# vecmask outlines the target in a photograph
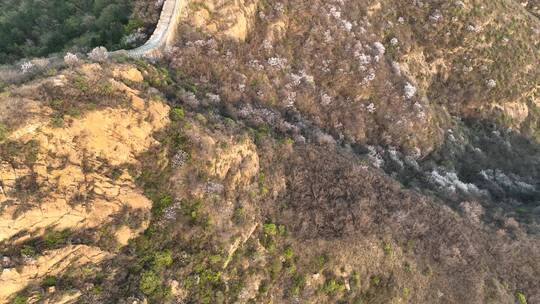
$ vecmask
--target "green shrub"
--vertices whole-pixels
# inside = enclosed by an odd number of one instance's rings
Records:
[[[314,273],[320,272],[323,268],[324,269],[329,260],[328,256],[323,254],[324,255],[320,255],[315,258],[312,263],[312,269]]]
[[[42,286],[47,287],[55,286],[56,285],[58,280],[57,279],[55,276],[48,276],[44,278],[42,282]]]
[[[266,177],[264,173],[260,173],[258,177],[258,182],[260,194],[264,195],[268,193],[269,191],[265,183],[266,183]]]
[[[386,256],[391,256],[393,252],[393,251],[392,247],[390,243],[385,243],[383,249],[384,252]]]
[[[527,300],[525,295],[523,293],[519,292],[517,292],[516,296],[519,303],[520,304],[527,304]]]
[[[277,235],[278,231],[278,229],[276,225],[272,223],[266,223],[268,224],[264,224],[263,227],[264,233],[267,235],[273,236]]]
[[[31,140],[25,143],[20,142],[16,141],[9,141],[9,140],[0,145],[0,158],[9,159],[18,159],[23,158],[25,163],[30,166],[34,164],[37,159],[39,152],[39,143],[35,140]]]
[[[85,93],[89,91],[90,89],[89,83],[88,83],[87,79],[83,76],[79,75],[73,79],[75,88],[79,89],[77,90],[84,93]]]
[[[188,151],[189,149],[189,144],[188,139],[185,137],[186,136],[177,130],[171,134],[170,139],[171,145],[173,150],[181,150]]]
[[[197,113],[195,117],[196,120],[202,124],[206,124],[207,123],[207,119],[203,114],[199,113]]]
[[[523,215],[528,213],[530,211],[527,208],[523,207],[519,207],[514,210],[519,214],[522,214]]]
[[[336,280],[337,279],[332,278],[332,279],[327,280],[323,286],[323,291],[328,294],[332,294],[344,291],[346,287],[345,286],[344,282]]]
[[[286,259],[292,259],[294,255],[293,249],[290,247],[288,247],[285,249],[283,254]]]
[[[127,33],[129,33],[134,31],[144,26],[144,22],[142,19],[135,17],[137,18],[130,19],[127,25],[125,25],[124,30]]]
[[[12,300],[11,304],[26,304],[28,301],[28,297],[23,295],[18,295]]]
[[[258,290],[260,294],[266,294],[270,289],[270,284],[266,281],[262,281],[259,286],[259,288]]]
[[[287,230],[285,226],[283,225],[279,225],[278,227],[278,231],[280,236],[286,236],[287,234]]]
[[[245,223],[246,217],[246,212],[245,208],[241,207],[236,207],[238,208],[235,208],[233,216],[233,222],[238,225],[241,225]]]
[[[363,304],[365,303],[362,297],[363,296],[359,296],[353,300],[352,304]]]
[[[381,282],[381,277],[376,275],[371,278],[371,284],[374,286],[379,286]]]
[[[94,286],[91,291],[93,294],[98,295],[102,294],[103,290],[104,289],[100,286]]]
[[[152,212],[154,216],[159,216],[163,213],[165,209],[173,205],[173,199],[170,195],[165,195],[158,200],[154,202],[152,208]]]
[[[49,77],[56,76],[58,72],[58,70],[54,68],[49,68],[45,73],[45,75]]]
[[[166,303],[170,300],[172,295],[171,288],[170,286],[159,286],[154,292],[152,296],[152,301],[149,303]]]
[[[148,296],[153,294],[161,285],[162,284],[162,280],[160,276],[153,271],[147,271],[142,274],[139,285],[139,289],[146,295]]]
[[[360,274],[359,276],[358,272],[354,271],[351,276],[349,280],[349,284],[350,284],[352,290],[357,289],[360,284]]]
[[[412,268],[411,264],[407,262],[405,262],[404,265],[404,271],[408,273],[411,273],[413,269]]]
[[[283,268],[283,266],[282,262],[278,259],[274,259],[272,262],[270,269],[271,277],[274,279],[278,277],[278,276],[281,272]]]
[[[164,268],[164,267],[172,265],[173,262],[172,253],[170,250],[165,250],[167,251],[159,252],[155,253],[153,264],[154,268],[158,270]]]
[[[300,293],[301,289],[305,286],[306,282],[305,276],[301,275],[298,275],[294,277],[292,286],[291,287],[289,291],[289,294],[292,296],[298,296]]]
[[[223,260],[222,256],[218,254],[214,255],[209,256],[209,260],[210,262],[211,263],[215,265],[220,264]]]
[[[180,121],[185,117],[185,113],[183,108],[179,107],[175,107],[170,110],[169,116],[172,121]]]
[[[58,247],[58,246],[66,243],[70,233],[69,231],[55,231],[51,230],[51,231],[46,232],[44,236],[45,248],[50,249]]]
[[[266,126],[262,126],[255,130],[254,131],[254,139],[256,143],[261,143],[264,139],[265,138],[271,134],[270,128],[269,127],[265,125]]]
[[[21,248],[20,253],[23,256],[29,257],[33,257],[36,256],[36,251],[34,247],[29,245],[25,245]]]
[[[201,280],[201,284],[210,283],[216,283],[220,281],[221,279],[222,273],[220,272],[215,271],[208,269],[206,269],[199,273],[199,275]]]
[[[201,200],[197,200],[193,202],[185,202],[185,204],[183,204],[183,209],[184,215],[186,215],[190,220],[192,224],[203,223],[206,221],[202,218],[202,211],[201,213],[202,206],[202,202]]]
[[[65,122],[63,118],[59,116],[54,116],[53,118],[52,116],[50,123],[51,127],[56,128],[61,128],[63,127]]]
[[[0,142],[1,142],[7,139],[8,135],[8,130],[6,126],[4,124],[0,123]]]

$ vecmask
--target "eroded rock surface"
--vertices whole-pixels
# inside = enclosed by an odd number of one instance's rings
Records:
[[[111,254],[102,251],[98,248],[84,245],[71,245],[63,248],[45,252],[42,256],[32,260],[29,260],[26,264],[19,268],[4,268],[0,276],[0,283],[2,287],[0,290],[0,303],[7,303],[7,299],[27,286],[27,284],[35,280],[39,280],[48,276],[53,277],[71,268],[81,267],[86,264],[98,264],[103,260],[111,257]]]
[[[194,1],[190,6],[192,10],[189,20],[194,26],[203,30],[211,34],[216,34],[225,37],[231,38],[239,41],[243,41],[247,38],[253,23],[257,10],[258,0],[237,0],[231,1],[213,0],[211,1]]]
[[[106,67],[94,64],[86,64],[77,69],[15,89],[0,98],[0,106],[5,109],[4,117],[10,117],[21,111],[26,113],[23,119],[11,122],[10,135],[1,143],[0,176],[0,241],[5,249],[45,235],[45,243],[53,242],[46,237],[55,231],[86,232],[96,235],[120,216],[137,215],[130,224],[112,224],[113,237],[119,246],[126,245],[130,239],[139,234],[148,224],[144,218],[148,216],[152,203],[137,186],[128,168],[138,163],[138,156],[157,144],[154,135],[164,129],[169,123],[169,106],[158,100],[149,100],[141,91],[126,84],[142,84],[143,77],[140,71],[133,67],[121,65]],[[0,303],[31,283],[62,272],[67,268],[88,263],[99,264],[101,260],[114,254],[96,247],[79,245],[69,245],[65,247],[46,251],[35,258],[25,259],[16,269],[4,268],[0,281],[5,287],[0,294]],[[49,99],[50,95],[39,97],[42,90],[51,87],[66,91],[73,90],[91,90],[90,85],[94,80],[110,91],[108,96],[88,96],[89,103],[104,104],[85,109],[82,101],[74,100],[76,107],[80,101],[83,113],[78,111],[58,117],[59,105],[67,107],[62,99]],[[20,100],[24,102],[24,107],[12,107]],[[78,98],[75,96],[61,96],[60,98]],[[114,106],[120,101],[123,106]]]

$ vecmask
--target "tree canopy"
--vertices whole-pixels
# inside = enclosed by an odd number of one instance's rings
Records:
[[[132,6],[129,0],[2,0],[0,4],[0,63],[5,63],[26,57],[44,56],[48,54],[70,49],[83,51],[91,47],[102,45],[110,49],[118,48],[122,37],[129,29],[127,25],[132,11]]]

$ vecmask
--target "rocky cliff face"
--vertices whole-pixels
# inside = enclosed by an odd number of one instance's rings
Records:
[[[191,2],[177,43],[160,61],[146,62],[119,57],[103,64],[83,62],[20,85],[5,88],[0,97],[0,252],[2,257],[0,302],[39,303],[539,303],[540,247],[540,146],[538,140],[537,60],[540,22],[534,15],[534,4],[507,0],[487,1],[288,1],[217,1]]]
[[[169,107],[159,100],[151,101],[140,97],[142,92],[127,86],[124,82],[139,84],[144,78],[137,69],[118,65],[112,68],[105,68],[95,64],[88,64],[75,69],[4,92],[0,102],[4,110],[2,114],[10,131],[0,148],[2,159],[0,170],[2,207],[1,214],[0,242],[13,246],[36,242],[35,238],[44,238],[44,251],[35,257],[37,247],[33,248],[21,256],[22,260],[7,259],[0,281],[8,284],[0,294],[3,300],[24,288],[31,281],[53,275],[70,267],[91,262],[98,262],[109,254],[96,247],[81,245],[68,245],[61,249],[56,249],[56,242],[67,241],[65,233],[77,232],[97,241],[101,236],[96,232],[106,228],[110,234],[112,244],[125,245],[128,241],[146,228],[152,203],[135,184],[134,180],[128,173],[127,167],[137,163],[136,157],[158,142],[151,136],[168,125]],[[87,94],[90,99],[87,104],[81,94]],[[22,267],[21,272],[15,270],[15,266]],[[18,113],[26,113],[22,120]],[[99,90],[101,96],[92,95]]]
[[[257,0],[237,0],[231,1],[213,0],[211,1],[192,1],[190,4],[190,17],[187,19],[190,25],[207,33],[213,35],[230,38],[241,41],[245,41],[252,26],[253,28],[259,1]]]

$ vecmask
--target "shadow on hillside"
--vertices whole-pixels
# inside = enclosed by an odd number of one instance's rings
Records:
[[[385,171],[399,180],[405,186],[440,198],[453,208],[463,209],[462,203],[468,201],[478,201],[482,206],[486,221],[497,226],[503,225],[508,219],[513,218],[523,225],[529,233],[540,233],[540,143],[512,131],[502,130],[496,125],[490,122],[470,118],[456,121],[452,132],[448,132],[445,142],[440,148],[418,163],[398,160],[389,153],[385,156]]]

